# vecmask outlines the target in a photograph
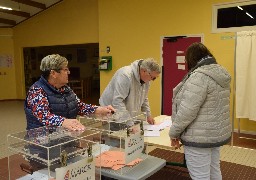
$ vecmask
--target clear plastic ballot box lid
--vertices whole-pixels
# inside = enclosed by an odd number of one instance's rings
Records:
[[[143,122],[146,121],[146,114],[142,112],[132,111],[116,111],[116,112],[107,116],[94,115],[79,117],[80,121],[85,127],[94,129],[102,131],[101,142],[101,154],[96,157],[96,168],[97,166],[101,167],[101,171],[109,171],[113,173],[123,174],[127,172],[136,167],[136,165],[143,161],[147,158],[147,146],[144,142],[144,137]]]
[[[101,173],[99,165],[96,169],[96,159],[95,157],[101,154],[101,131],[93,129],[88,129],[81,131],[70,131],[61,127],[41,127],[21,132],[10,134],[7,137],[9,154],[8,155],[8,160],[9,180],[17,179],[18,180],[45,180],[83,180],[88,179],[92,180],[101,178]]]

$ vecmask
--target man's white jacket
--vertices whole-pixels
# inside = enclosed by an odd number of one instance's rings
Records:
[[[119,69],[118,69],[105,89],[101,96],[99,100],[99,104],[102,106],[112,105],[115,109],[122,110],[122,111],[126,110],[131,111],[146,112],[147,116],[151,116],[150,109],[148,98],[148,91],[150,86],[149,82],[145,83],[141,83],[140,81],[139,66],[138,67],[139,60],[136,60],[128,66],[123,67]]]

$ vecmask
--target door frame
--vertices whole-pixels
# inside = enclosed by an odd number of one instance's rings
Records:
[[[163,40],[166,38],[184,37],[200,37],[201,39],[201,43],[204,43],[204,35],[203,33],[201,34],[194,34],[178,35],[162,36],[160,38],[160,64],[162,68],[163,71]],[[164,72],[162,72],[160,78],[161,78],[160,81],[161,79],[160,90],[161,90],[160,93],[161,100],[160,101],[160,106],[159,104],[161,115],[163,115],[163,80]]]

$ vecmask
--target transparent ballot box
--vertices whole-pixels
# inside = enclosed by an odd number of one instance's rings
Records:
[[[79,117],[80,121],[85,127],[94,129],[102,131],[101,142],[101,154],[96,157],[96,167],[101,167],[102,176],[105,172],[109,173],[116,173],[121,175],[130,171],[147,158],[146,146],[144,143],[144,137],[143,122],[146,121],[146,117],[144,113],[133,112],[125,111],[118,111],[113,114],[108,116],[97,116]]]
[[[101,153],[100,145],[101,139],[101,132],[93,129],[87,129],[83,131],[70,131],[61,127],[43,127],[17,133],[9,134],[7,138],[8,140],[8,149],[9,151],[8,160],[9,180],[38,180],[89,180],[100,179],[101,177],[100,166],[96,170],[95,166],[96,160],[94,156]]]

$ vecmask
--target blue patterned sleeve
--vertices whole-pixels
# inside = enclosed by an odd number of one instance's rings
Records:
[[[65,119],[61,116],[56,115],[50,112],[49,103],[49,102],[43,89],[39,87],[34,87],[29,90],[27,98],[27,106],[32,110],[33,114],[38,120],[41,123],[45,126],[50,126],[48,125],[57,126],[61,126],[64,120]]]
[[[98,107],[99,106],[88,104],[87,104],[83,102],[77,97],[77,99],[79,110],[78,114],[82,116],[84,115],[88,115],[94,113],[95,111]]]

